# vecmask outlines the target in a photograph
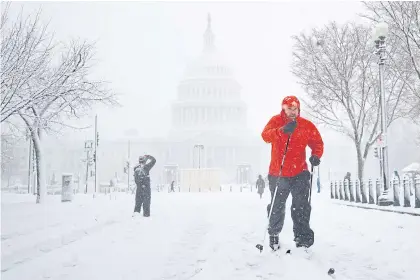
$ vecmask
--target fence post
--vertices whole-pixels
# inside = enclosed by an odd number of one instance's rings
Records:
[[[356,199],[356,203],[360,203],[361,202],[360,195],[360,184],[359,179],[356,179],[355,182]]]
[[[410,198],[410,189],[409,178],[406,176],[404,176],[403,179],[404,197],[404,207],[411,207]]]
[[[393,206],[400,206],[400,181],[395,177],[394,176],[392,183],[394,195],[394,201]]]
[[[371,179],[370,178],[368,183],[369,189],[369,204],[373,204],[375,203],[374,198],[374,190],[373,183]]]
[[[351,180],[349,180],[349,184],[350,196],[350,200],[351,202],[355,202],[355,196],[354,191],[353,184]]]
[[[338,181],[338,199],[341,200],[343,199],[342,193],[341,192],[343,188],[343,183],[342,181]]]
[[[331,199],[334,199],[334,184],[332,180],[330,183],[330,193]]]
[[[376,195],[375,193],[376,200],[376,204],[379,205],[379,199],[381,192],[381,182],[378,177],[376,180]]]
[[[350,200],[349,195],[349,182],[347,178],[345,181],[344,179],[344,188],[345,200],[348,201]]]
[[[420,208],[420,175],[419,175],[415,178],[414,182],[415,200],[415,208]]]
[[[340,199],[339,186],[339,182],[336,181],[335,184],[335,195],[336,199]]]

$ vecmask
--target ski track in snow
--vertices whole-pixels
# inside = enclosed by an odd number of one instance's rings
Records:
[[[265,207],[269,198],[268,192],[261,201],[255,193],[152,193],[151,217],[131,217],[134,197],[127,194],[101,195],[94,199],[88,196],[78,195],[73,203],[59,203],[59,197],[50,197],[47,204],[41,206],[33,204],[33,195],[28,202],[20,196],[21,202],[13,204],[14,195],[2,195],[2,280],[15,279],[104,279],[148,279],[152,280],[191,279],[198,280],[221,279],[289,279],[333,279],[326,274],[330,267],[335,267],[337,280],[353,279],[396,280],[402,279],[415,280],[419,274],[420,245],[417,241],[420,228],[419,217],[347,207],[334,204],[326,197],[314,194],[311,225],[315,232],[315,244],[312,248],[314,259],[306,260],[293,245],[292,226],[290,215],[290,198],[288,203],[285,226],[280,236],[283,249],[273,254],[266,241],[262,254],[254,246],[262,241],[264,228],[266,224]],[[291,248],[292,256],[285,255],[286,248]]]

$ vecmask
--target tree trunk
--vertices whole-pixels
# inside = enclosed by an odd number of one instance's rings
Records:
[[[365,163],[364,161],[361,144],[356,142],[355,143],[357,157],[358,169],[358,175],[357,175],[360,182],[364,181],[363,180],[364,164]]]
[[[360,144],[356,143],[357,158],[358,168],[358,176],[359,182],[361,198],[361,202],[363,203],[367,203],[366,192],[366,187],[364,183],[364,169],[365,159],[364,159]]]
[[[35,130],[31,134],[32,139],[35,152],[36,167],[37,173],[37,196],[36,203],[42,203],[45,201],[46,193],[46,187],[44,177],[45,179],[44,173],[45,169],[43,167],[44,163],[43,156],[43,152],[42,145],[40,137],[40,133]]]

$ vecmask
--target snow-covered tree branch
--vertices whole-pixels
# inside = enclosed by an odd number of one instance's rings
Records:
[[[32,140],[35,153],[38,191],[37,202],[42,202],[46,193],[46,187],[44,177],[44,162],[42,140],[43,133],[54,132],[63,127],[70,127],[67,123],[70,118],[79,118],[88,114],[94,104],[117,105],[116,96],[108,87],[106,82],[91,78],[94,53],[94,45],[83,41],[71,41],[66,44],[62,43],[53,45],[53,37],[47,36],[46,27],[41,26],[38,13],[34,20],[25,19],[21,16],[11,25],[7,23],[1,25],[4,38],[2,45],[2,55],[6,63],[2,63],[2,72],[1,89],[2,93],[1,106],[1,121],[6,121],[17,114],[27,127]],[[1,17],[7,22],[7,10]]]
[[[8,13],[9,3],[2,12],[1,23],[1,55],[2,59],[1,68],[1,99],[0,103],[1,121],[2,122],[15,115],[21,110],[42,100],[46,92],[42,90],[34,91],[30,89],[30,85],[41,79],[46,73],[52,57],[52,36],[48,35],[46,26],[41,26],[39,20],[40,12],[33,16],[23,17],[22,12],[14,22],[9,22]]]
[[[322,28],[313,30],[308,36],[303,33],[294,37],[294,45],[292,71],[311,99],[305,102],[310,109],[310,114],[316,121],[330,127],[347,136],[354,142],[357,154],[358,170],[358,177],[362,181],[365,160],[371,147],[379,137],[380,123],[380,98],[378,80],[378,67],[373,45],[371,44],[369,28],[351,23],[341,25],[331,23]],[[407,95],[407,82],[387,69],[385,76],[385,82],[388,110],[388,125],[403,114],[401,103]],[[390,52],[395,51],[392,46]]]

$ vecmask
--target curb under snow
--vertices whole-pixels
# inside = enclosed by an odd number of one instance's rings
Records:
[[[376,210],[387,212],[391,212],[401,214],[406,214],[414,216],[420,216],[420,208],[412,208],[412,207],[404,209],[400,209],[403,207],[385,206],[381,206],[365,204],[348,203],[344,202],[339,202],[335,201],[334,204],[347,206],[352,207],[367,209]]]

